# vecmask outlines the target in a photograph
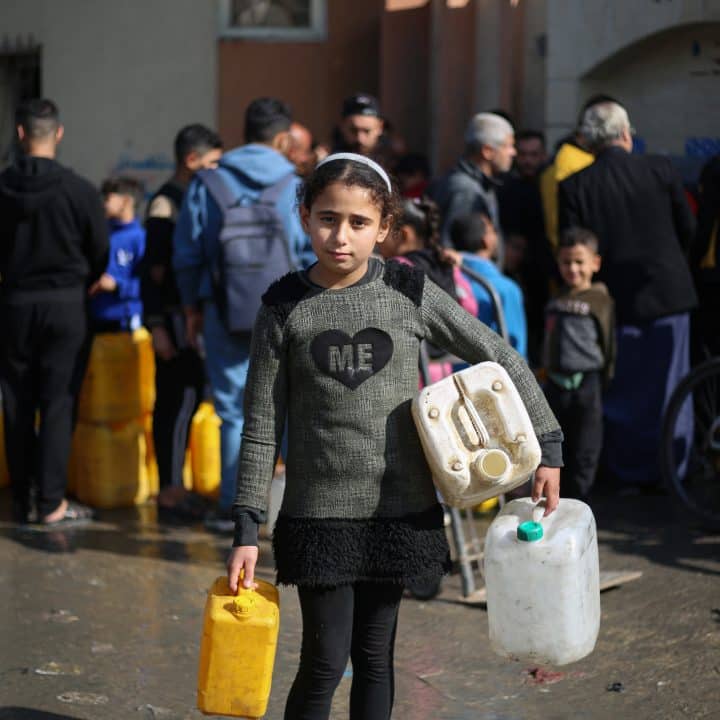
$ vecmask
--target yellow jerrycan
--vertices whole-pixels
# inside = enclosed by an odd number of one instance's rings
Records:
[[[255,720],[265,715],[269,698],[279,627],[279,598],[277,589],[274,585],[255,578],[258,588],[254,590],[239,589],[239,595],[232,595],[226,578],[218,577],[209,590],[205,608],[198,679],[197,707],[205,714],[224,715]]]
[[[222,422],[215,412],[213,404],[208,402],[202,402],[192,421],[190,432],[190,443],[192,478],[192,489],[199,494],[211,498],[218,498],[220,489],[221,474],[220,428]]]
[[[100,333],[94,337],[87,370],[79,396],[78,415],[81,421],[91,423],[119,423],[137,419],[152,411],[155,399],[155,365],[151,336],[145,328],[140,328],[130,333]]]
[[[96,508],[108,509],[132,506],[146,502],[149,492],[148,474],[146,462],[146,441],[145,430],[140,423],[134,421],[117,426],[95,425],[81,422],[77,424],[73,438],[72,451],[69,467],[69,480],[79,501]]]

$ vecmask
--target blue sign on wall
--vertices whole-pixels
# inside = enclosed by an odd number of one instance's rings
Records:
[[[720,138],[704,137],[691,137],[686,139],[685,146],[685,152],[688,157],[707,158],[720,154]]]

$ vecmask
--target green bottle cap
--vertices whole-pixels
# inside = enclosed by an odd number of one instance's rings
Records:
[[[520,524],[517,529],[517,538],[522,541],[531,542],[540,540],[543,536],[543,528],[540,523],[532,521],[527,521]]]

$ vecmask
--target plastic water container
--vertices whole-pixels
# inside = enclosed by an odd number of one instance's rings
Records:
[[[240,589],[238,595],[232,595],[225,577],[219,577],[212,585],[206,601],[198,678],[198,708],[204,713],[256,719],[265,715],[269,698],[279,627],[279,599],[276,587],[256,578],[259,587],[255,590]]]
[[[78,401],[78,416],[81,421],[89,423],[104,423],[111,424],[136,420],[153,411],[155,397],[155,363],[151,336],[145,328],[140,328],[132,332],[102,333],[95,335],[86,372]]]
[[[144,503],[148,498],[150,489],[148,476],[145,426],[140,422],[133,421],[128,423],[116,425],[97,425],[81,422],[77,424],[73,437],[71,456],[68,469],[70,484],[78,500],[93,507],[107,509],[131,506]]]
[[[484,571],[486,586],[490,641],[493,651],[504,657],[544,664],[562,665],[576,661],[592,652],[599,632],[600,616],[599,566],[595,519],[589,507],[578,500],[561,499],[558,508],[546,518],[542,517],[543,508],[527,497],[506,504],[488,529],[485,544]]]
[[[146,446],[146,466],[148,482],[148,490],[149,496],[153,497],[157,495],[159,491],[159,472],[153,434],[153,421],[152,414],[148,413],[142,420]]]
[[[519,394],[505,369],[497,363],[484,362],[453,374],[423,389],[412,403],[413,417],[436,485],[446,503],[455,507],[471,507],[504,493],[526,482],[539,465],[541,452],[530,418]]]
[[[216,413],[213,404],[209,402],[202,402],[199,407],[192,421],[190,432],[190,444],[192,479],[192,486],[194,491],[206,497],[217,498],[220,492],[221,474],[220,429],[222,422]]]

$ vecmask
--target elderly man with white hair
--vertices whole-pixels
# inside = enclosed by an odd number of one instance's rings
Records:
[[[450,245],[449,230],[454,220],[476,213],[483,213],[489,217],[499,232],[500,228],[496,190],[499,176],[509,171],[516,153],[513,127],[504,117],[491,113],[478,113],[470,120],[465,133],[465,154],[447,176],[443,178],[431,193],[440,208],[442,216],[442,236],[444,245]]]
[[[694,231],[694,223],[679,177],[668,158],[632,154],[632,130],[626,110],[616,102],[604,102],[586,109],[579,129],[585,144],[595,154],[595,162],[562,182],[559,187],[559,223],[561,230],[574,226],[587,227],[598,236],[603,264],[597,278],[606,284],[616,303],[618,333],[616,373],[605,398],[605,464],[610,474],[621,486],[651,487],[660,481],[658,462],[661,418],[670,395],[689,368],[689,312],[697,303],[686,256]],[[692,431],[691,418],[688,414],[679,443]]]

